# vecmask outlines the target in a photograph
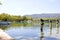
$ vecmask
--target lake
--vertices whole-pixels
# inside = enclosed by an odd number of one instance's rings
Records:
[[[1,28],[8,34],[16,40],[59,40],[60,38],[59,39],[60,35],[59,37],[60,33],[59,30],[60,32],[60,26],[56,27],[56,24],[54,23],[52,23],[52,30],[49,26],[49,23],[44,23],[43,27],[43,31],[42,33],[40,29],[41,27],[40,23],[15,23],[10,26],[6,26],[0,27]],[[59,24],[60,24],[60,23],[59,22]]]

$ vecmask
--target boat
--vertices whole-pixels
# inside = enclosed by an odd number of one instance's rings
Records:
[[[12,23],[10,22],[0,22],[0,25],[10,25]]]

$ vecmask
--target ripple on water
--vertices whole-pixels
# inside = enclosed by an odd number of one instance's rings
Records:
[[[59,39],[52,37],[44,37],[46,36],[42,37],[28,37],[20,36],[15,39],[17,40],[59,40]],[[20,38],[19,39],[19,37],[20,37]]]
[[[40,40],[39,37],[19,37],[21,38],[17,37],[14,39],[19,40]]]
[[[45,38],[40,38],[40,40],[59,40],[59,39],[52,37],[43,37]]]

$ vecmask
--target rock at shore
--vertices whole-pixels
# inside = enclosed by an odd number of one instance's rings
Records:
[[[3,40],[12,40],[13,38],[6,33],[1,29],[0,30],[0,39]]]

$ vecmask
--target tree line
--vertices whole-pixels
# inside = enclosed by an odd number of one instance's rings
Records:
[[[5,13],[1,13],[3,14],[0,14],[0,21],[9,21],[13,22],[14,21],[18,22],[31,20],[32,22],[32,18],[27,16],[22,16],[10,15]]]

